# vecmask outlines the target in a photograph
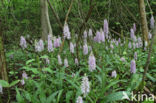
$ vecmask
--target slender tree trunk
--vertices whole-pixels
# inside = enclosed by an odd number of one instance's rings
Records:
[[[2,28],[1,19],[0,21],[0,78],[4,80],[8,81],[7,71],[6,67],[5,54],[3,44],[3,39],[2,32]]]
[[[47,40],[47,36],[50,34],[52,37],[52,30],[49,18],[48,9],[48,7],[47,0],[40,0],[41,12],[41,24],[42,38],[43,40]]]
[[[138,0],[139,2],[140,15],[141,19],[141,25],[143,37],[145,42],[148,42],[148,27],[147,23],[146,14],[145,7],[144,0]]]

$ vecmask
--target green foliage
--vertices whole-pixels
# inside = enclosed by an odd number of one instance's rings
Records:
[[[128,49],[128,38],[124,42],[122,39],[122,43],[125,42],[125,45],[114,46],[112,51],[109,47],[106,51],[106,46],[110,45],[107,42],[104,44],[95,43],[91,45],[96,57],[96,62],[97,64],[96,69],[93,73],[88,70],[88,55],[84,56],[82,52],[82,48],[79,48],[80,65],[76,66],[74,62],[75,57],[70,53],[68,44],[65,40],[65,45],[61,54],[62,61],[67,57],[70,66],[66,68],[62,65],[58,65],[57,57],[59,50],[58,48],[54,48],[54,53],[49,53],[45,50],[41,53],[36,53],[34,49],[34,39],[41,38],[40,31],[40,4],[39,0],[3,0],[4,4],[0,3],[0,18],[2,18],[2,26],[4,37],[4,41],[6,52],[6,59],[9,77],[10,78],[9,83],[3,80],[0,80],[0,83],[4,89],[7,88],[11,88],[16,96],[16,100],[8,94],[8,98],[11,97],[11,101],[19,103],[74,103],[78,96],[82,96],[81,89],[81,82],[84,75],[88,76],[90,84],[90,91],[86,98],[83,97],[85,103],[106,103],[122,102],[126,103],[128,100],[123,99],[123,92],[127,93],[129,97],[132,91],[140,91],[141,85],[142,75],[144,71],[144,67],[146,60],[148,52],[146,51],[144,52],[140,49]],[[102,27],[103,29],[103,21],[105,18],[108,19],[110,28],[119,33],[121,33],[122,37],[129,37],[129,29],[133,23],[137,24],[137,29],[136,35],[141,36],[139,28],[139,22],[138,4],[136,0],[114,0],[92,0],[94,5],[96,4],[91,14],[91,16],[83,29],[93,28],[93,34],[95,34],[96,30]],[[74,0],[73,6],[70,13],[68,18],[68,22],[72,36],[73,38],[77,30],[79,34],[79,28],[83,23],[88,13],[90,6],[90,0]],[[50,0],[52,5],[54,8],[60,19],[62,24],[64,24],[65,17],[69,7],[71,0]],[[156,83],[156,70],[152,68],[156,68],[156,62],[155,51],[151,57],[151,61],[149,66],[149,70],[147,74],[147,78],[146,85],[150,87],[152,86],[154,87],[149,89],[152,91],[156,91],[156,86],[152,84]],[[50,19],[54,36],[62,35],[62,30],[59,29],[59,26],[50,8],[49,9]],[[134,57],[134,52],[138,52],[138,59],[136,60],[137,68],[136,74],[131,75],[130,70],[130,62]],[[19,48],[19,39],[21,35],[24,35],[29,43],[28,44],[28,50],[23,50]],[[25,83],[24,85],[21,85],[22,75],[23,70],[28,74],[28,79],[24,79]],[[151,16],[151,12],[148,7],[146,1],[147,19],[149,20]],[[113,70],[117,70],[117,77],[113,79],[110,75]],[[151,8],[154,8],[156,2],[154,0],[150,0]],[[45,58],[47,58],[50,60],[50,64],[46,64]],[[120,60],[121,56],[125,58],[125,62]],[[114,39],[119,38],[115,34]],[[92,41],[87,40],[90,45]],[[75,39],[71,41],[76,42]],[[111,32],[110,35],[114,35]],[[46,42],[44,46],[47,46]],[[26,36],[30,35],[30,37]]]
[[[5,87],[9,88],[14,86],[20,82],[20,80],[16,80],[10,83],[10,85],[7,81],[3,80],[0,80],[0,83],[2,87]]]
[[[130,72],[130,62],[133,55],[132,51],[125,47],[123,51],[117,52],[119,48],[114,48],[113,52],[115,53],[113,57],[111,52],[108,52],[99,46],[101,45],[95,42],[95,46],[99,49],[94,50],[98,53],[100,48],[102,53],[97,54],[97,57],[101,57],[100,61],[97,58],[97,70],[92,73],[88,70],[88,64],[87,62],[88,58],[84,57],[80,62],[80,67],[76,67],[74,63],[73,58],[70,54],[69,49],[65,49],[67,53],[61,55],[62,59],[68,57],[70,67],[66,68],[58,65],[57,60],[57,54],[58,50],[56,48],[52,54],[46,53],[46,56],[42,53],[38,55],[34,53],[31,53],[32,56],[24,58],[21,62],[25,63],[21,66],[19,71],[23,71],[23,70],[27,72],[29,77],[25,82],[24,88],[16,87],[16,99],[17,103],[25,103],[29,102],[36,103],[36,102],[41,103],[47,103],[56,102],[54,103],[65,102],[69,103],[71,102],[75,102],[77,97],[82,94],[80,89],[82,77],[84,74],[88,75],[90,83],[91,88],[90,92],[84,100],[84,101],[93,103],[101,101],[108,103],[118,101],[123,101],[123,91],[129,95],[131,91],[139,90],[140,85],[142,76],[141,74],[142,64],[143,66],[146,59],[147,55],[138,49],[135,50],[138,52],[137,70],[137,74],[131,75]],[[8,83],[4,81],[0,82],[3,87],[11,87],[16,85],[20,81],[18,80],[12,83],[8,84]],[[111,78],[109,74],[112,70],[117,70],[117,78]],[[22,51],[22,55],[14,55],[14,58],[17,59],[27,55]],[[45,61],[46,57],[50,59],[50,64],[47,65]],[[147,78],[150,78],[154,82],[155,79],[148,74]],[[120,59],[121,57],[125,57],[126,61],[122,62]],[[80,55],[83,56],[82,52],[80,50]],[[14,53],[9,53],[8,56],[9,59],[9,56]],[[16,51],[20,54],[20,50]],[[100,55],[104,53],[106,55]],[[15,74],[9,74],[12,75],[17,75]],[[143,60],[143,55],[145,56]],[[8,61],[12,60],[10,58]],[[120,53],[122,54],[120,57]],[[74,76],[71,74],[75,74]]]

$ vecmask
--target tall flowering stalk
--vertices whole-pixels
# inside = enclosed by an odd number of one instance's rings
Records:
[[[85,98],[90,91],[90,88],[89,81],[87,76],[85,76],[82,78],[81,89],[82,94],[83,92],[83,94]]]
[[[27,48],[27,44],[25,39],[22,35],[20,38],[20,45],[22,48],[23,49]]]
[[[45,58],[46,64],[50,64],[50,60],[47,58]]]
[[[42,52],[44,49],[44,44],[42,39],[40,39],[38,43],[37,41],[35,44],[35,50],[38,52]]]
[[[63,30],[64,38],[69,39],[67,40],[71,39],[70,31],[67,23],[65,22]]]
[[[149,31],[148,35],[148,39],[152,39],[152,35]]]
[[[78,59],[76,57],[75,59],[75,64],[78,65],[79,63]]]
[[[137,43],[139,42],[135,43],[136,48],[139,48],[139,43]]]
[[[131,29],[130,32],[130,36],[133,41],[137,41],[136,40],[135,34],[133,29]]]
[[[134,32],[136,32],[136,24],[134,22],[133,27]]]
[[[77,96],[79,97],[77,98],[76,103],[83,103],[83,100],[81,96]]]
[[[55,48],[60,47],[61,43],[61,38],[59,36],[58,38],[54,38],[54,46]]]
[[[142,47],[143,45],[141,37],[138,38],[138,43],[139,47]]]
[[[131,68],[130,66],[131,73],[134,73],[132,74],[136,73],[136,65],[135,60],[132,60],[131,63]]]
[[[105,38],[104,31],[101,29],[100,28],[101,40],[103,42],[105,42]]]
[[[155,21],[153,16],[151,16],[150,23],[150,28],[153,29],[154,27],[154,25]]]
[[[122,57],[119,59],[123,62],[127,62],[126,61],[124,57]]]
[[[114,46],[111,42],[110,47],[112,49],[114,49]]]
[[[96,33],[97,38],[97,42],[100,43],[101,41],[101,34],[98,30]]]
[[[121,39],[119,37],[118,42],[119,43],[121,43]]]
[[[94,37],[94,41],[100,43],[101,41],[101,34],[98,30],[96,33],[96,36]]]
[[[117,78],[115,77],[117,77],[117,74],[115,70],[113,71],[112,72],[111,77]]]
[[[1,84],[0,85],[0,93],[3,94],[3,88]]]
[[[119,44],[119,42],[117,41],[115,43],[117,47]]]
[[[96,60],[93,53],[91,51],[91,54],[89,55],[88,66],[89,64],[89,69],[91,72],[96,69]]]
[[[58,57],[58,64],[61,65],[62,65],[62,61],[60,55],[56,56]]]
[[[70,52],[73,53],[74,53],[74,46],[72,42],[70,42]]]
[[[22,73],[22,77],[21,84],[24,85],[25,83],[24,79],[28,79],[28,77],[25,71]]]
[[[86,55],[88,54],[88,46],[86,42],[83,46],[83,54]]]
[[[134,41],[133,44],[133,49],[136,49],[136,45]]]
[[[64,60],[64,66],[66,67],[70,66],[68,64],[68,61],[66,57]]]
[[[137,52],[135,52],[134,55],[134,59],[137,60]]]
[[[89,34],[88,32],[89,37],[92,37],[93,36],[92,29],[89,29]]]
[[[109,32],[109,28],[107,19],[105,19],[104,22],[104,32],[107,36]]]
[[[83,35],[84,39],[87,39],[87,31],[85,29],[84,33],[84,37]]]
[[[53,50],[53,46],[52,41],[49,35],[48,38],[48,45],[47,49],[48,47],[48,52],[52,52]]]

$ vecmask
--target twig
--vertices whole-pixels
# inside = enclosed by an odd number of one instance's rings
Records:
[[[108,12],[108,23],[110,20],[110,13],[111,7],[110,9],[111,5],[111,0],[109,0],[109,5],[108,9],[109,7]]]
[[[82,29],[87,22],[91,15],[92,11],[96,4],[93,5],[91,5],[87,15],[84,22],[83,23],[80,27],[80,29],[79,29],[75,32],[79,32],[77,31],[80,30],[81,33]]]
[[[120,0],[122,5],[123,5],[123,6],[131,16],[134,20],[136,23],[140,24],[133,14],[131,12],[124,4],[122,1],[123,0]]]
[[[63,26],[57,14],[56,14],[54,9],[51,4],[49,0],[47,0],[48,3],[52,11],[52,12],[54,15],[58,23],[61,30],[63,29]]]
[[[120,37],[122,37],[120,33],[117,32],[112,29],[109,30]],[[127,37],[124,37],[127,39],[131,41],[133,40]]]
[[[79,31],[80,29],[79,34],[76,44],[77,43],[76,47],[76,51],[78,60],[79,60],[79,55],[78,57],[79,53],[78,51],[79,43],[81,36],[82,30],[84,26],[87,22],[91,15],[92,11],[96,4],[93,4],[93,6],[91,1],[90,5],[91,3],[90,8],[91,9],[89,9],[86,17],[85,20],[82,25],[81,24]]]
[[[149,0],[147,0],[147,3],[149,7],[150,11],[152,14],[153,16],[153,12],[149,3]]]
[[[74,0],[72,0],[69,8],[65,18],[65,22],[67,22],[69,14],[71,10],[73,3]],[[62,52],[64,45],[65,40],[64,37],[59,51],[59,54]],[[62,38],[64,35],[63,33]]]
[[[83,23],[83,18],[82,11],[80,9],[80,0],[78,0],[78,12],[80,17]]]
[[[66,15],[65,22],[67,22],[69,14],[71,10],[73,3],[74,0],[72,0],[70,6]]]
[[[149,50],[147,60],[145,65],[144,70],[142,81],[142,84],[144,88],[144,83],[146,76],[147,71],[150,63],[150,60],[152,52],[152,48],[154,41],[154,40],[156,33],[156,24],[155,26],[152,39],[151,43],[149,47]]]

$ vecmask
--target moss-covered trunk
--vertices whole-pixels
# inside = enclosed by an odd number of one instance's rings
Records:
[[[5,53],[4,50],[3,41],[2,30],[1,19],[0,22],[0,75],[1,79],[8,81],[8,79],[6,67]]]
[[[47,40],[47,36],[50,34],[52,37],[52,30],[49,18],[48,7],[48,5],[47,0],[40,0],[41,12],[41,24],[42,38],[43,40]]]
[[[145,42],[148,42],[148,28],[146,15],[145,6],[144,0],[138,0],[139,2],[140,16],[141,21],[141,25],[143,37]]]

